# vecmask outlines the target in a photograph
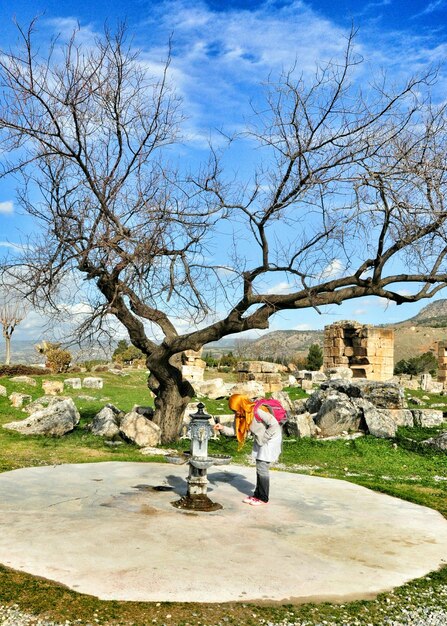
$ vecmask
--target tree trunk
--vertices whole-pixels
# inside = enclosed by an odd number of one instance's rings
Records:
[[[6,352],[5,361],[5,365],[10,365],[11,353],[11,339],[10,335],[6,334],[5,335]]]
[[[181,434],[182,418],[187,405],[191,400],[194,394],[194,390],[189,381],[183,379],[181,372],[180,355],[173,356],[170,362],[150,364],[150,358],[147,363],[151,373],[148,382],[148,386],[155,395],[155,409],[154,422],[161,427],[161,443],[169,443],[178,439]],[[171,362],[175,361],[176,365]]]

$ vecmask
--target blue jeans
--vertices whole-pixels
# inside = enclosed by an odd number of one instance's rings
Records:
[[[269,462],[264,461],[256,459],[256,479],[257,477],[256,487],[253,496],[256,498],[265,502],[269,502]]]

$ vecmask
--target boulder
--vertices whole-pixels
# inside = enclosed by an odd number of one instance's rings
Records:
[[[2,385],[0,385],[0,396],[7,397],[7,388]]]
[[[303,398],[301,398],[293,400],[292,404],[293,408],[292,410],[292,414],[301,414],[306,412],[306,407],[307,399]]]
[[[353,378],[353,373],[351,369],[347,367],[332,367],[334,368],[329,368],[324,371],[324,373],[328,379],[333,380],[349,380]]]
[[[432,409],[411,409],[414,419],[414,425],[420,427],[429,427],[438,426],[442,424],[444,420],[443,411]]]
[[[120,421],[125,414],[113,405],[109,404],[99,411],[94,417],[89,427],[89,429],[93,434],[111,439],[118,436],[120,431]]]
[[[365,399],[361,399],[353,401],[362,410],[364,419],[369,433],[375,437],[384,438],[391,438],[395,436],[397,429],[397,425],[385,410],[377,410],[375,406]]]
[[[80,418],[79,414],[72,400],[69,398],[52,404],[45,408],[35,412],[25,420],[8,423],[3,426],[5,429],[17,431],[22,434],[31,435],[61,436],[68,432],[72,431],[79,422]]]
[[[315,418],[315,423],[321,430],[321,436],[332,436],[341,434],[347,432],[358,431],[360,427],[362,414],[359,408],[351,399],[340,393],[333,391],[331,395],[327,396],[322,403]]]
[[[14,392],[10,394],[9,398],[13,407],[18,408],[30,403],[32,401],[32,397],[31,395],[15,392]]]
[[[388,417],[392,419],[397,426],[403,426],[414,427],[414,419],[412,411],[409,409],[376,409],[378,413]]]
[[[86,388],[97,389],[102,389],[103,387],[103,379],[99,377],[85,377],[83,381],[82,386]]]
[[[326,374],[320,371],[308,370],[303,370],[299,371],[299,373],[300,374],[299,378],[311,381],[316,384],[320,383],[327,380],[327,378]]]
[[[423,441],[423,443],[439,450],[447,452],[447,432],[444,432],[439,435],[435,437]]]
[[[297,415],[292,415],[287,423],[286,427],[290,435],[302,438],[316,436],[318,429],[311,415],[308,412]]]
[[[262,383],[255,381],[247,381],[238,383],[230,388],[230,395],[237,394],[245,395],[250,398],[259,398],[265,395],[264,387]]]
[[[228,396],[228,389],[222,378],[209,379],[211,380],[192,382],[197,397],[204,397],[212,399],[218,399],[223,398]]]
[[[32,414],[54,404],[68,399],[67,397],[63,396],[59,396],[45,395],[33,401],[24,408],[23,410],[29,414]]]
[[[159,426],[134,410],[125,415],[121,421],[120,426],[120,433],[127,439],[133,442],[140,447],[152,447],[157,446],[160,442],[160,434],[161,432]]]
[[[16,376],[12,378],[11,379],[12,382],[24,384],[32,386],[37,386],[37,384],[36,380],[28,376]]]
[[[295,376],[294,376],[290,374],[288,377],[288,386],[290,387],[294,387],[298,386],[298,382]]]
[[[342,380],[331,380],[321,384],[321,390],[332,389],[347,395],[350,398],[362,398],[367,400],[377,408],[386,409],[398,409],[405,408],[405,400],[404,391],[402,387],[396,383],[373,381],[365,379],[354,379],[350,381]]]
[[[81,389],[82,387],[82,382],[80,378],[67,378],[64,380],[64,384],[68,387],[72,388],[73,389]]]
[[[325,389],[319,388],[307,398],[304,402],[304,410],[312,414],[316,414],[320,409],[322,404],[332,393],[332,389]]]
[[[60,381],[56,381],[44,380],[42,383],[42,388],[46,396],[47,395],[56,395],[64,392],[64,382]]]

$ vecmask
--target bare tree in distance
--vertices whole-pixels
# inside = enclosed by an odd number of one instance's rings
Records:
[[[22,206],[36,221],[40,232],[22,256],[4,260],[4,271],[18,274],[26,294],[36,302],[57,305],[57,290],[71,275],[84,276],[91,299],[91,312],[81,331],[95,333],[112,314],[126,327],[132,343],[144,353],[151,374],[147,383],[155,395],[155,421],[161,426],[164,443],[177,438],[183,411],[193,394],[193,386],[181,374],[181,352],[245,331],[268,328],[271,317],[280,311],[339,304],[348,299],[375,296],[400,304],[433,297],[446,282],[446,108],[432,105],[429,94],[434,75],[412,77],[399,89],[390,89],[385,79],[369,83],[365,92],[354,82],[361,66],[349,36],[343,60],[319,66],[310,81],[294,71],[268,84],[266,104],[241,139],[254,145],[257,162],[251,179],[240,179],[223,171],[219,154],[211,149],[208,163],[193,174],[181,162],[175,167],[173,147],[181,121],[180,104],[168,82],[169,59],[160,78],[149,80],[139,56],[126,41],[124,30],[107,31],[89,47],[82,47],[76,31],[68,42],[55,42],[45,57],[34,46],[32,26],[19,30],[21,42],[14,51],[4,51],[0,57],[0,137],[2,153],[10,155],[2,173],[23,177],[18,192]]]
[[[5,364],[10,366],[11,358],[11,338],[14,331],[27,314],[27,310],[23,303],[16,299],[5,297],[0,297],[0,323],[2,327],[2,333],[5,340]]]

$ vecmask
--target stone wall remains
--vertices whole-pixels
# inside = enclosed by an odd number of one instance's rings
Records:
[[[280,374],[281,366],[274,363],[261,361],[249,361],[245,362],[240,362],[238,365],[237,376],[238,382],[254,381],[259,382],[263,385],[265,393],[280,391],[283,389],[282,379]]]
[[[360,324],[354,321],[341,321],[325,327],[323,357],[323,368],[328,369],[339,367],[349,367],[353,373],[353,378],[365,378],[370,380],[383,381],[389,380],[393,376],[394,364],[394,331],[390,329],[384,329]]]
[[[188,350],[182,353],[182,376],[191,382],[202,382],[204,379],[204,371],[207,364],[201,358],[202,350],[197,352],[192,350]]]

